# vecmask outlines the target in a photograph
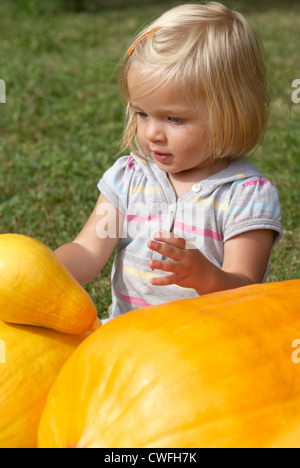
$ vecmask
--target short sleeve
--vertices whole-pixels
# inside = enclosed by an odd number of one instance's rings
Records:
[[[278,242],[282,236],[281,211],[279,198],[277,189],[270,180],[265,178],[256,176],[232,183],[232,190],[230,202],[225,214],[223,221],[223,238],[225,242],[232,237],[251,230],[262,229],[269,229],[275,231],[274,244]]]
[[[108,170],[104,174],[97,186],[100,191],[108,201],[114,205],[116,209],[120,211],[124,215],[125,215],[128,203],[128,195],[132,177],[135,169],[134,160],[132,156],[124,156],[117,160],[115,164]]]

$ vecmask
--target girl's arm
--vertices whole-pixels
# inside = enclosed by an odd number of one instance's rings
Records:
[[[80,233],[73,242],[63,245],[56,250],[55,253],[65,265],[81,285],[88,283],[98,275],[109,259],[119,240],[119,228],[122,224],[123,220],[118,210],[101,194],[90,217]]]
[[[236,236],[227,241],[224,246],[224,261],[221,269],[212,263],[197,249],[186,249],[185,240],[181,238],[175,238],[173,234],[162,232],[158,233],[159,235],[154,237],[155,241],[149,241],[148,247],[166,256],[168,260],[152,260],[148,263],[151,268],[169,272],[167,276],[152,279],[151,284],[161,286],[171,284],[176,284],[180,286],[195,289],[199,295],[206,294],[221,290],[230,289],[256,283],[260,283],[263,279],[269,259],[273,242],[274,232],[270,230],[254,230]]]

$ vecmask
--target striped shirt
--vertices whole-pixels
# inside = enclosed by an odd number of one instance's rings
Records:
[[[120,158],[103,176],[97,186],[106,199],[118,209],[125,218],[112,270],[112,297],[113,301],[112,314],[115,317],[138,307],[160,304],[169,300],[197,297],[196,291],[174,285],[159,287],[150,284],[150,278],[168,274],[161,271],[152,271],[148,265],[149,259],[161,259],[161,255],[149,249],[147,243],[160,228],[186,239],[188,248],[197,248],[214,264],[222,267],[224,255],[224,243],[232,237],[250,230],[263,229],[275,230],[274,245],[282,237],[281,213],[277,189],[270,181],[261,174],[254,164],[250,163],[245,157],[233,162],[224,170],[194,184],[191,188],[178,198],[166,174],[153,161],[147,161],[132,154]]]

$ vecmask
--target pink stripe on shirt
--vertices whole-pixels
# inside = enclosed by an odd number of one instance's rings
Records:
[[[126,221],[131,222],[129,221],[134,221],[141,224],[145,224],[145,222],[149,221],[158,222],[162,222],[163,220],[164,219],[160,216],[154,216],[142,217],[135,215],[127,215],[126,217]]]
[[[247,187],[248,186],[263,185],[269,183],[271,183],[273,185],[271,181],[268,179],[263,179],[257,178],[257,179],[243,183],[243,186]]]
[[[135,305],[143,307],[145,306],[149,306],[150,304],[143,300],[145,299],[129,296],[128,296],[121,294],[115,287],[114,289],[115,293],[117,297],[123,301],[132,305]]]
[[[134,161],[132,156],[131,155],[128,159],[128,160],[127,164],[130,169],[135,170],[134,162],[132,161]]]
[[[214,231],[207,229],[198,228],[198,227],[179,222],[175,222],[174,225],[175,228],[180,230],[184,232],[194,233],[200,236],[205,237],[211,237],[216,240],[219,241],[223,241],[223,236],[220,234]]]

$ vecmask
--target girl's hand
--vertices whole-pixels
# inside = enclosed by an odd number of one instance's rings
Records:
[[[153,260],[149,261],[150,268],[169,272],[169,275],[151,279],[151,284],[161,286],[173,284],[188,288],[194,288],[199,295],[243,286],[263,281],[273,243],[274,231],[266,229],[246,232],[229,239],[224,245],[224,259],[222,269],[212,263],[197,249],[187,249],[185,240],[165,231],[160,231],[148,244],[149,248],[168,258],[168,260]]]
[[[210,262],[204,257],[198,249],[186,249],[186,241],[182,238],[176,237],[173,233],[162,231],[154,235],[154,240],[148,241],[148,247],[153,250],[168,258],[168,260],[149,260],[149,268],[156,269],[169,272],[169,275],[161,277],[153,278],[150,281],[152,285],[161,286],[176,284],[182,287],[197,289],[205,277],[205,269]]]

